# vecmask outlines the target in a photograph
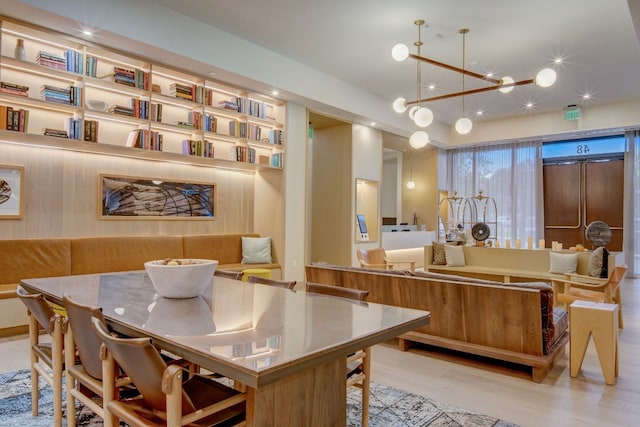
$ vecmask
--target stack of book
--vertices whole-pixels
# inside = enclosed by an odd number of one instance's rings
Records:
[[[261,129],[258,125],[254,124],[250,124],[249,127],[249,139],[257,141],[261,141]]]
[[[201,104],[209,105],[213,105],[214,93],[212,89],[197,85],[196,84],[194,94],[195,98],[194,101]]]
[[[182,153],[188,155],[205,157],[214,158],[214,144],[206,140],[202,141],[196,140],[182,140]]]
[[[273,129],[269,131],[269,142],[270,144],[281,145],[283,144],[283,131],[278,129]]]
[[[79,74],[83,74],[84,64],[84,55],[81,53],[74,50],[67,50],[65,52],[66,70],[70,72],[78,73]]]
[[[135,113],[133,108],[119,105],[115,105],[111,107],[110,107],[108,111],[109,112],[115,114],[133,117],[135,117]]]
[[[126,143],[127,147],[139,148],[157,151],[162,151],[163,145],[163,136],[158,132],[145,129],[138,129],[130,132]]]
[[[151,103],[150,110],[150,119],[155,122],[162,122],[162,104],[155,103]]]
[[[84,141],[93,142],[98,142],[98,128],[99,122],[95,120],[85,120],[84,125]]]
[[[65,57],[40,50],[36,58],[36,62],[41,65],[56,69],[63,70],[67,71],[67,62]]]
[[[27,132],[28,126],[29,110],[19,109],[15,109],[8,106],[0,105],[0,129],[5,130],[9,130],[21,132]]]
[[[194,129],[203,129],[203,114],[199,112],[195,111],[192,111],[188,113],[188,123],[192,125]]]
[[[97,69],[98,61],[97,57],[87,56],[86,60],[85,73],[87,76],[96,78],[97,73]]]
[[[283,166],[284,154],[282,153],[276,153],[271,155],[271,161],[270,166],[275,167],[282,168]]]
[[[41,88],[41,95],[45,101],[58,103],[67,105],[82,106],[82,88],[71,86],[68,88],[61,88],[50,85],[43,85]]]
[[[102,78],[110,77],[113,82],[119,84],[141,89],[147,90],[149,86],[149,73],[141,70],[130,70],[115,66],[113,72],[99,77]]]
[[[191,85],[176,83],[172,83],[170,86],[170,93],[169,95],[179,99],[182,99],[190,101],[195,101],[195,85]]]
[[[247,129],[248,126],[246,122],[241,122],[234,120],[229,122],[229,136],[243,138],[247,138],[248,134]]]
[[[148,117],[149,101],[136,98],[132,98],[130,102],[131,108],[133,111],[133,116],[138,118],[147,119]]]
[[[68,138],[68,136],[67,131],[50,128],[44,128],[43,132],[45,136],[50,136],[64,138]]]
[[[237,98],[237,102],[239,106],[239,112],[250,116],[266,119],[266,104],[263,102],[249,99],[245,98]]]
[[[83,119],[81,118],[75,119],[70,117],[67,122],[67,130],[68,128],[67,134],[70,139],[82,140],[83,138],[82,134],[83,128]]]
[[[233,146],[229,148],[229,160],[241,162],[252,163],[256,163],[256,150],[253,148],[245,146]]]
[[[225,100],[220,102],[218,106],[222,108],[235,111],[239,111],[239,108],[237,103],[235,99],[231,100]]]
[[[205,114],[207,115],[204,115],[203,123],[203,127],[206,132],[211,132],[216,133],[217,131],[217,117],[211,115]]]
[[[29,87],[27,86],[17,84],[13,83],[4,82],[0,82],[0,92],[5,93],[27,97],[28,95]]]

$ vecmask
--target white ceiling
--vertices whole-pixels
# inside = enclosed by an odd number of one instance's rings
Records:
[[[508,96],[495,91],[465,96],[466,114],[470,116],[478,109],[484,110],[484,121],[516,114],[557,110],[571,104],[581,104],[583,93],[590,93],[592,98],[585,106],[615,102],[640,97],[640,51],[627,0],[539,0],[535,1],[471,0],[412,0],[390,1],[354,0],[209,0],[155,0],[160,4],[346,81],[392,101],[400,95],[410,100],[416,99],[416,61],[395,62],[389,57],[393,44],[404,42],[414,50],[413,42],[417,40],[416,19],[424,19],[427,24],[422,29],[422,55],[459,67],[462,63],[462,38],[458,32],[459,28],[470,28],[466,43],[466,68],[482,73],[492,69],[499,76],[510,75],[516,80],[533,78],[538,70],[551,65],[557,56],[565,60],[557,69],[559,78],[553,87],[546,89],[531,85],[517,87]],[[436,95],[459,91],[462,84],[460,74],[425,64],[422,68],[422,83],[437,83]],[[438,120],[451,124],[461,115],[461,97],[429,103]],[[484,82],[466,77],[465,89],[487,86]],[[534,102],[533,110],[525,110],[526,102]],[[638,0],[629,0],[632,7]],[[423,96],[430,96],[424,88]]]
[[[319,112],[360,123],[380,115],[382,129],[407,136],[414,128],[409,119],[391,112],[391,102],[399,96],[416,100],[416,63],[412,59],[398,64],[389,56],[392,46],[401,41],[412,48],[417,36],[416,19],[424,19],[422,55],[458,67],[462,67],[462,39],[458,29],[467,28],[465,68],[481,73],[491,70],[499,76],[509,75],[516,80],[532,79],[539,69],[552,65],[554,58],[562,57],[564,61],[557,69],[558,79],[555,85],[546,89],[531,85],[517,87],[508,95],[495,91],[465,96],[466,115],[476,120],[490,120],[523,114],[558,111],[571,104],[600,105],[640,98],[640,49],[632,16],[640,23],[640,0],[395,0],[135,0],[1,0],[0,13],[73,34],[78,28],[72,19],[112,31],[99,42],[155,58],[162,57],[165,62],[206,76],[213,66],[217,73],[215,78],[258,91],[268,90],[274,83],[262,75],[282,75],[283,98],[297,102]],[[462,83],[460,74],[425,64],[422,68],[422,83],[437,83],[436,95],[460,91]],[[447,125],[455,122],[462,112],[461,97],[428,103],[437,120]],[[185,15],[181,25],[200,21],[222,31],[190,32],[188,27],[175,34],[156,24],[173,22],[176,13]],[[229,41],[225,32],[244,39],[259,57],[255,61],[230,48],[223,53]],[[465,89],[487,86],[484,82],[466,76]],[[193,34],[207,34],[212,40],[200,40],[189,46]],[[589,92],[593,99],[583,104],[580,96]],[[292,60],[274,67],[273,58]],[[477,109],[485,111],[482,119],[472,116]],[[304,74],[308,66],[321,72]],[[535,105],[529,111],[524,106],[528,101]],[[431,96],[424,87],[422,97]]]

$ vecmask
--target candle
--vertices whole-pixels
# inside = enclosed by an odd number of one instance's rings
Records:
[[[521,247],[521,240],[518,238],[517,237],[515,245],[517,249],[520,249]]]
[[[505,239],[505,248],[509,249],[511,246],[511,241],[507,239],[506,241]]]
[[[538,245],[539,249],[544,249],[545,247],[545,239],[539,239]]]
[[[559,252],[560,251],[563,249],[563,244],[559,242],[558,242],[556,246],[556,248]]]
[[[532,236],[528,236],[527,241],[527,249],[533,249],[533,240]]]
[[[557,249],[558,242],[556,241],[552,241],[552,251],[556,251]]]
[[[496,239],[495,244],[495,248],[499,248],[500,246],[500,241]]]

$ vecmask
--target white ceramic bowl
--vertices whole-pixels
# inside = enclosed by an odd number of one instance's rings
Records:
[[[107,103],[101,100],[90,99],[86,99],[85,101],[85,105],[90,109],[96,111],[101,111],[103,112],[107,110],[109,106]]]
[[[200,295],[211,281],[218,264],[218,260],[194,259],[180,259],[180,261],[188,265],[166,265],[164,260],[160,260],[150,261],[145,263],[145,269],[150,278],[155,289],[162,296],[168,298],[191,298]]]

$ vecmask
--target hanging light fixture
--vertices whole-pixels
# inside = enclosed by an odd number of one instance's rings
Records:
[[[462,116],[456,121],[455,126],[456,131],[460,134],[467,134],[471,131],[473,124],[470,119],[465,116],[465,105],[464,101],[465,81],[465,74],[463,73],[461,74],[462,82]],[[462,56],[462,70],[465,71],[465,61],[466,39],[466,35],[469,31],[469,29],[464,28],[459,30],[459,33],[462,34],[463,41]]]
[[[421,128],[428,127],[432,122],[434,117],[432,112],[429,108],[421,106],[421,102],[418,102],[410,108],[409,115],[417,127]],[[423,130],[418,129],[409,137],[409,142],[412,147],[418,149],[425,147],[430,141],[428,134]],[[410,55],[409,50],[407,46],[403,44],[397,44],[392,50],[392,57],[397,61],[403,61]],[[421,27],[426,22],[420,19],[413,22],[418,28],[418,39],[414,44],[417,48],[417,55],[420,56],[423,43],[421,40]],[[417,99],[421,99],[421,89],[422,85],[421,78],[421,62],[418,60],[416,71],[416,95]],[[401,113],[407,110],[408,104],[405,98],[400,97],[394,101],[393,106],[394,111]]]
[[[400,43],[394,46],[391,53],[394,60],[401,62],[409,58],[415,59],[417,63],[417,98],[410,101],[403,97],[397,98],[393,103],[393,109],[398,113],[404,113],[408,108],[410,117],[418,127],[423,128],[429,126],[434,119],[433,112],[421,104],[462,96],[463,115],[456,123],[456,129],[460,134],[465,134],[471,131],[473,124],[464,114],[464,97],[468,95],[497,90],[502,93],[509,93],[517,86],[526,85],[534,83],[538,86],[544,88],[552,86],[557,78],[556,71],[551,68],[545,68],[538,72],[533,79],[515,81],[512,77],[506,76],[499,78],[480,74],[466,69],[464,64],[465,48],[465,37],[469,30],[464,28],[459,31],[463,36],[463,63],[461,68],[421,56],[421,27],[425,24],[424,20],[420,19],[413,22],[418,28],[418,41],[413,44],[417,47],[417,54],[412,54],[407,45]],[[462,74],[462,91],[425,98],[421,98],[421,69],[419,65],[423,62]],[[420,148],[429,143],[429,136],[423,130],[417,130],[410,138],[410,143],[413,147]],[[473,77],[491,85],[478,88],[465,90],[465,76]]]
[[[410,157],[409,161],[410,169],[410,179],[407,181],[406,186],[409,190],[415,189],[416,185],[415,181],[413,180],[412,173],[412,160]]]

